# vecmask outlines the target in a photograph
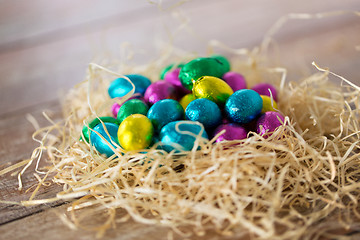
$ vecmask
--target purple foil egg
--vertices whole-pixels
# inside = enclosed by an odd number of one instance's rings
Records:
[[[182,68],[177,68],[165,74],[164,80],[170,83],[174,86],[175,86],[177,93],[182,96],[187,94],[192,92],[191,91],[185,88],[180,81],[179,77],[179,73],[181,69]]]
[[[119,104],[115,102],[112,106],[111,109],[113,115],[116,119],[119,110],[122,105],[123,104]],[[135,94],[128,99],[128,100],[133,99],[139,99],[145,102],[145,101],[141,94],[137,93],[135,93]],[[124,104],[126,102],[125,100]]]
[[[162,99],[175,99],[176,101],[177,96],[175,87],[170,83],[166,81],[161,80],[156,82],[155,82],[150,85],[145,92],[144,97],[145,101],[151,105]]]
[[[271,92],[274,100],[277,101],[277,92],[276,88],[272,85],[268,83],[259,83],[252,87],[252,90],[256,91],[260,95],[265,95],[270,97],[270,95],[269,88]]]
[[[244,76],[236,72],[226,72],[222,77],[223,80],[232,88],[234,92],[241,89],[245,89],[247,88],[247,84],[245,79]]]
[[[230,124],[222,124],[217,127],[214,131],[214,136],[216,135],[223,130],[226,130],[226,132],[219,136],[216,140],[216,142],[220,142],[226,140],[239,140],[244,139],[247,137],[247,133],[246,129],[241,126],[241,125],[233,123],[228,123]]]
[[[261,135],[265,135],[263,134],[274,132],[276,129],[277,128],[283,124],[284,120],[284,116],[277,112],[269,111],[261,115],[257,121],[256,128],[257,133]],[[268,136],[264,136],[265,138]]]

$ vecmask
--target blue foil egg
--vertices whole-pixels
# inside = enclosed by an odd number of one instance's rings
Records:
[[[170,122],[178,120],[183,120],[184,118],[184,110],[180,103],[175,100],[171,99],[164,99],[155,103],[149,110],[147,114],[147,116],[151,121],[153,125],[156,130],[159,130],[164,126]]]
[[[112,156],[115,152],[110,148],[110,144],[113,148],[117,148],[110,140],[110,139],[118,145],[119,145],[117,134],[119,126],[118,124],[108,122],[104,122],[104,124],[109,134],[109,136],[106,132],[102,123],[96,125],[93,129],[94,131],[91,131],[90,137],[91,143],[96,149],[100,154],[104,154],[108,157]],[[101,138],[98,134],[94,132],[95,131],[99,133],[102,137],[106,139],[106,141]]]
[[[247,123],[251,121],[257,117],[261,112],[263,104],[263,101],[259,94],[253,90],[247,89],[243,89],[237,91],[230,96],[227,100],[225,104],[225,112],[228,119],[233,122],[238,123]]]
[[[132,89],[133,88],[131,84],[127,79],[123,78],[116,78],[110,85],[108,89],[109,96],[112,98],[118,97],[122,97],[129,93]],[[144,95],[145,92],[147,88],[151,83],[150,79],[144,76],[137,74],[130,74],[124,76],[128,77],[135,86],[135,92],[133,93],[138,93],[142,95]]]
[[[221,123],[222,119],[221,111],[217,104],[210,100],[203,98],[201,99],[196,99],[190,102],[185,111],[186,119],[193,121],[197,121],[203,124],[206,129],[211,128],[213,128],[217,126]]]
[[[184,151],[190,151],[193,149],[196,139],[202,142],[208,142],[208,136],[202,124],[198,122],[184,120],[182,121],[175,121],[169,123],[163,127],[160,133],[161,146],[165,151],[169,152],[173,150],[177,153]]]

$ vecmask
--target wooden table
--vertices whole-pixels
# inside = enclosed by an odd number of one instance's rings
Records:
[[[55,121],[61,119],[59,97],[77,83],[83,80],[89,62],[100,62],[108,57],[119,57],[121,43],[128,42],[135,51],[134,62],[145,63],[158,53],[155,41],[160,39],[168,41],[164,25],[171,29],[179,25],[179,21],[172,18],[169,10],[161,11],[149,1],[115,0],[102,1],[96,0],[66,0],[58,1],[36,0],[29,1],[21,0],[8,1],[2,0],[0,4],[0,170],[30,157],[33,148],[38,145],[31,139],[34,128],[26,117],[28,113],[38,120],[40,126],[46,126],[48,122],[41,116],[43,110],[48,110]],[[251,48],[259,45],[268,29],[282,16],[289,13],[313,13],[345,10],[349,13],[328,18],[307,20],[289,20],[274,37],[279,45],[279,58],[275,60],[289,68],[290,81],[316,71],[311,65],[312,60],[325,67],[360,85],[360,17],[349,12],[360,9],[360,2],[356,0],[343,1],[331,0],[326,1],[248,0],[195,0],[182,4],[180,13],[190,19],[189,25],[194,32],[184,31],[175,38],[174,45],[185,50],[205,54],[207,40],[216,39],[233,48]],[[94,233],[85,230],[73,231],[63,224],[54,212],[60,213],[66,209],[66,204],[58,203],[29,207],[0,204],[0,239],[91,239],[95,237]],[[106,239],[166,239],[169,229],[143,225],[131,221],[121,224],[106,233]],[[25,200],[29,197],[29,193],[17,190],[17,176],[7,172],[0,180],[0,200],[13,201]],[[37,182],[30,169],[23,177],[24,190]],[[41,190],[39,197],[52,197],[59,189],[59,185]],[[229,239],[209,232],[208,236],[197,239]],[[164,1],[165,9],[178,1]]]

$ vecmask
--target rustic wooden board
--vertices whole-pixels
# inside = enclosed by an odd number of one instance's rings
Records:
[[[61,120],[61,110],[57,99],[60,90],[66,91],[84,78],[87,65],[90,61],[98,62],[105,57],[117,57],[121,42],[128,41],[136,48],[145,52],[135,55],[134,62],[144,63],[158,54],[156,39],[167,40],[165,25],[171,29],[179,25],[179,21],[171,19],[169,12],[159,12],[155,6],[143,1],[124,0],[120,1],[53,1],[35,0],[30,2],[23,0],[0,1],[0,171],[10,165],[30,157],[32,150],[36,145],[31,139],[33,128],[24,115],[30,113],[39,121],[40,126],[46,126],[46,121],[40,116],[43,109],[49,109],[53,112],[52,119]],[[337,10],[358,10],[360,5],[357,0],[342,2],[334,0],[325,2],[311,1],[262,0],[255,3],[249,0],[203,1],[186,2],[181,13],[191,18],[190,26],[193,32],[182,31],[175,39],[174,44],[180,48],[205,54],[207,40],[217,39],[234,48],[258,46],[271,25],[280,17],[287,13],[298,12],[316,13]],[[272,60],[289,67],[289,81],[301,75],[307,75],[316,70],[310,65],[313,60],[356,83],[360,84],[360,51],[355,49],[360,43],[360,18],[349,14],[336,17],[314,20],[291,20],[275,36],[280,46],[279,51]],[[94,239],[94,233],[82,230],[74,232],[61,223],[51,207],[64,204],[61,201],[53,204],[25,208],[15,205],[0,205],[0,239],[36,239],[40,238],[61,239]],[[169,229],[162,227],[148,226],[130,221],[119,224],[107,233],[106,239],[143,239],[145,234],[147,239],[166,239]],[[6,174],[0,181],[0,200],[19,201],[29,198],[29,193],[17,191],[17,177]],[[24,190],[35,184],[36,180],[31,169],[23,176]],[[52,197],[62,187],[54,185],[41,190],[39,197]],[[197,237],[197,239],[229,239],[211,232],[205,237]],[[64,212],[66,205],[55,208],[59,213]],[[168,6],[177,1],[165,1]]]

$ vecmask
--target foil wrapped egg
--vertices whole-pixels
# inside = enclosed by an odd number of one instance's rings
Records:
[[[138,150],[146,148],[151,144],[154,133],[154,130],[151,121],[145,116],[141,114],[133,114],[124,119],[121,123],[117,132],[118,140],[122,148],[129,151],[134,150]]]
[[[229,60],[224,56],[222,55],[212,55],[211,58],[215,58],[217,60],[222,64],[223,64],[223,67],[225,72],[229,72],[231,67],[230,64]]]
[[[155,129],[160,131],[162,127],[169,123],[170,122],[178,120],[183,120],[184,118],[184,110],[180,103],[175,100],[171,99],[165,99],[157,102],[150,108],[147,114],[147,116],[151,121]]]
[[[137,99],[131,99],[127,101],[120,107],[120,108],[118,112],[117,119],[119,122],[120,123],[126,118],[131,115],[134,114],[139,114],[146,115],[149,109],[149,108],[145,102],[141,100]]]
[[[112,105],[111,110],[112,113],[115,118],[117,117],[118,113],[118,112],[120,108],[126,101],[121,104],[119,104],[116,102]],[[135,99],[139,99],[143,101],[145,101],[141,94],[137,93],[136,93],[133,95],[128,99],[127,100]]]
[[[102,116],[104,117],[95,118],[83,126],[82,131],[82,135],[81,140],[82,139],[89,143],[90,133],[91,135],[91,130],[89,129],[92,129],[97,125],[102,122],[107,123],[112,123],[119,124],[116,118],[111,117],[107,116]]]
[[[219,136],[216,140],[216,142],[220,142],[226,140],[230,141],[231,140],[239,140],[247,138],[247,131],[245,128],[238,124],[232,123],[226,123],[228,124],[223,124],[219,125],[215,130],[214,129],[213,136],[215,136],[221,132],[221,131],[225,130],[225,132]]]
[[[162,81],[164,79],[166,74],[170,71],[175,68],[182,68],[182,67],[184,64],[185,63],[180,63],[175,67],[175,64],[170,64],[163,68],[160,72],[160,76],[159,76]]]
[[[167,99],[176,99],[177,95],[175,87],[170,83],[163,80],[152,83],[149,87],[148,87],[144,95],[144,97],[145,101],[149,103],[151,105],[155,103],[160,100]]]
[[[196,99],[194,95],[191,93],[188,94],[182,97],[180,101],[179,102],[183,108],[185,110],[189,103],[194,100]]]
[[[186,119],[193,121],[197,121],[203,124],[206,129],[213,128],[217,126],[221,123],[222,119],[222,116],[221,111],[217,104],[207,99],[203,98],[199,99],[196,99],[191,102],[190,102],[185,111]]]
[[[200,77],[205,76],[213,76],[219,78],[220,78],[228,71],[229,71],[226,65],[217,59],[213,58],[209,57],[211,58],[197,58],[189,62],[182,67],[179,74],[179,78],[182,84],[186,89],[191,90],[192,90],[193,86],[193,81],[197,81]]]
[[[228,72],[223,75],[222,79],[231,87],[234,92],[238,90],[245,89],[247,88],[247,84],[245,79],[244,76],[236,72]]]
[[[170,83],[175,87],[178,94],[182,96],[186,94],[191,93],[191,91],[187,89],[182,85],[178,76],[179,76],[180,68],[177,68],[171,71],[167,72],[164,78],[164,80]]]
[[[117,124],[109,122],[103,122],[105,123],[100,123],[96,125],[93,129],[95,131],[91,131],[90,138],[91,143],[96,149],[100,154],[104,154],[108,157],[113,156],[114,152],[112,148],[116,149],[119,144],[117,134],[119,127]]]
[[[251,89],[255,91],[261,95],[270,96],[270,92],[271,90],[271,94],[274,100],[277,101],[277,91],[275,87],[271,84],[267,83],[259,83],[252,87]]]
[[[252,90],[248,89],[243,89],[237,91],[228,98],[225,105],[225,112],[227,117],[231,122],[243,124],[243,123],[247,123],[251,121],[257,117],[261,112],[263,104],[262,99],[258,93]]]
[[[122,77],[123,78],[118,78],[111,82],[111,83],[108,89],[108,93],[111,98],[120,97],[122,97],[129,93],[133,88],[131,84],[127,79]],[[134,93],[138,93],[142,95],[145,93],[146,89],[150,86],[151,82],[147,77],[137,74],[128,74],[130,75],[125,75],[125,77],[129,78],[132,83],[134,84],[135,88]]]
[[[257,133],[264,136],[266,138],[280,126],[284,123],[284,116],[278,112],[274,112],[270,111],[271,112],[266,112],[259,117],[256,124]]]
[[[198,79],[194,84],[193,89],[193,93],[196,98],[205,98],[210,100],[221,106],[223,106],[227,99],[233,94],[233,90],[231,88],[226,82],[219,78],[210,76],[203,76]]]
[[[264,113],[270,111],[277,111],[275,110],[279,108],[278,107],[277,104],[275,100],[271,101],[271,98],[269,96],[261,95],[260,95],[263,101],[263,105],[261,113],[263,114]]]
[[[191,151],[194,147],[196,141],[199,141],[201,143],[206,143],[208,140],[208,136],[202,124],[198,122],[189,121],[183,120],[185,121],[177,121],[171,122],[163,127],[160,133],[161,148],[168,152],[175,150],[176,153],[187,151]]]

